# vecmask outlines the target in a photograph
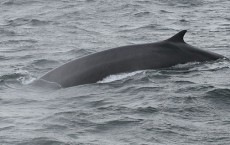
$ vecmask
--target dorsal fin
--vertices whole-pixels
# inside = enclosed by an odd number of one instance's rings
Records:
[[[174,42],[178,42],[185,43],[183,37],[184,39],[184,36],[187,31],[188,30],[183,30],[181,31],[172,37],[168,39],[167,40],[167,41]]]

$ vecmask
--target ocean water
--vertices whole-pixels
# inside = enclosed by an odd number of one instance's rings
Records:
[[[157,70],[143,70],[135,72],[110,76],[97,83],[59,89],[33,85],[29,84],[52,69],[72,60],[86,55],[115,47],[133,44],[148,43],[167,39],[182,30],[187,29],[188,31],[185,37],[186,42],[205,50],[209,50],[223,55],[230,58],[230,14],[230,1],[224,0],[102,0],[0,0],[0,7],[0,145],[7,145],[199,145],[230,145],[230,83],[229,79],[230,69],[230,62],[226,60],[219,60],[214,62],[181,64],[168,68]]]

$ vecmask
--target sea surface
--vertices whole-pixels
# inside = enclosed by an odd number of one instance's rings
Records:
[[[225,0],[0,0],[0,145],[7,145],[230,145],[230,62],[226,60],[220,60],[212,62],[180,64],[172,67],[158,70],[146,70],[110,76],[96,83],[66,88],[54,88],[30,85],[37,79],[49,71],[65,63],[89,54],[120,46],[135,44],[148,43],[164,40],[183,30],[189,30],[185,36],[185,41],[193,46],[218,53],[230,58],[230,0]]]

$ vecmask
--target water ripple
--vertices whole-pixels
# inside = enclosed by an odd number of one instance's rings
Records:
[[[209,98],[213,98],[211,99],[226,101],[226,103],[230,101],[230,89],[215,89],[211,91],[208,91],[206,97]]]
[[[29,145],[33,144],[38,145],[67,145],[69,144],[61,141],[58,141],[58,139],[45,137],[37,137],[39,138],[34,138],[27,141],[21,141],[23,142],[16,144],[19,145]]]
[[[7,21],[8,25],[6,26],[15,26],[13,27],[18,26],[27,25],[36,26],[40,26],[47,25],[51,23],[50,21],[46,21],[35,19],[20,18],[16,18],[18,19],[9,20]]]

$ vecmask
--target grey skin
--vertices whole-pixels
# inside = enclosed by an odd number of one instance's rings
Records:
[[[49,72],[40,78],[40,80],[56,83],[61,85],[61,87],[68,87],[85,84],[94,83],[110,75],[115,74],[126,72],[130,72],[139,70],[156,69],[170,67],[179,64],[184,64],[190,62],[202,62],[215,60],[225,58],[224,56],[211,52],[202,50],[192,46],[184,42],[183,37],[187,31],[183,30],[169,39],[159,42],[153,43],[124,46],[103,51],[85,56],[67,63]]]

